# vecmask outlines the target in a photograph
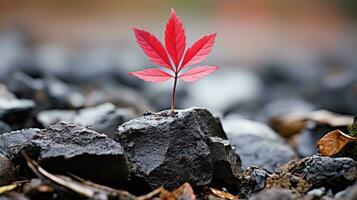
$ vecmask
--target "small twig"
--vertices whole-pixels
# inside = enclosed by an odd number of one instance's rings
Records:
[[[151,198],[159,194],[164,190],[163,187],[160,187],[156,189],[149,193],[148,194],[137,197],[137,200],[146,200]]]

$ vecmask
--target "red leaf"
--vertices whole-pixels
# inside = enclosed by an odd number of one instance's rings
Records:
[[[146,69],[134,72],[129,72],[129,75],[131,75],[141,79],[145,81],[152,82],[162,82],[166,81],[171,78],[173,78],[172,75],[168,74],[168,73],[161,70],[162,69],[154,68],[148,68],[150,69]]]
[[[179,71],[188,66],[196,63],[200,62],[205,59],[212,50],[213,44],[214,44],[217,33],[215,33],[213,34],[207,35],[203,37],[194,43],[186,52],[180,67]]]
[[[219,68],[218,66],[200,66],[192,68],[191,69],[181,75],[180,76],[181,79],[186,82],[193,82],[202,78],[208,75]]]
[[[173,67],[172,67],[167,53],[160,41],[152,34],[146,31],[136,28],[132,27],[133,31],[135,35],[137,43],[138,43],[145,53],[153,63],[164,67],[173,71],[174,71]]]
[[[175,10],[171,8],[171,14],[168,21],[166,25],[165,34],[165,45],[166,49],[168,52],[176,67],[178,67],[179,64],[183,56],[184,51],[186,46],[186,39],[185,30],[183,26],[182,22],[178,16],[176,14]]]

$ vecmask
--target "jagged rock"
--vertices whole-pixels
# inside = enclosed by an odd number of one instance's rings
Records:
[[[10,99],[14,99],[16,98],[14,94],[9,91],[7,87],[3,84],[0,83],[0,97],[3,98]]]
[[[128,159],[131,164],[131,171],[133,176],[143,180],[149,187],[154,188],[161,186],[171,189],[175,188],[185,182],[189,182],[194,187],[204,186],[210,183],[212,179],[213,169],[213,159],[209,148],[206,142],[209,136],[226,136],[223,130],[216,122],[213,116],[207,110],[199,108],[192,108],[184,110],[176,110],[175,116],[171,115],[170,111],[164,111],[157,113],[148,114],[142,117],[134,119],[119,126],[118,131],[115,135],[115,139],[121,143],[128,155]]]
[[[230,185],[238,187],[239,183],[238,177],[241,172],[241,161],[239,155],[235,153],[234,148],[231,147],[228,140],[223,139],[218,137],[209,137],[208,144],[213,162],[214,168],[214,182],[218,182]]]
[[[36,79],[21,71],[16,71],[10,75],[6,83],[10,91],[11,91],[21,98],[27,98],[32,99],[36,101],[38,101],[39,98],[44,97],[44,92],[43,94],[44,88],[44,83],[42,79]]]
[[[261,123],[248,120],[241,118],[233,117],[222,120],[223,126],[226,131],[227,135],[232,146],[236,148],[236,152],[240,155],[242,162],[242,168],[245,169],[250,165],[255,165],[259,166],[268,170],[273,170],[280,165],[289,161],[292,159],[296,158],[296,155],[292,148],[286,144],[282,138],[266,125]]]
[[[0,121],[0,135],[3,133],[11,131],[11,130],[10,126],[6,123],[2,121]]]
[[[35,104],[36,103],[31,100],[25,99],[14,99],[0,98],[0,119],[1,119],[7,122],[12,121],[19,117],[23,117],[27,115],[35,108]]]
[[[20,151],[24,151],[37,161],[46,169],[52,172],[61,174],[66,173],[71,173],[83,178],[107,184],[123,184],[128,176],[128,169],[123,150],[120,144],[110,139],[105,135],[74,124],[64,123],[59,123],[44,129],[29,129],[7,133],[0,136],[0,147],[4,147],[5,155],[17,163],[21,163],[21,159]]]
[[[7,82],[10,90],[18,96],[22,98],[28,98],[32,99],[37,102],[40,107],[47,109],[51,107],[64,109],[69,108],[79,108],[84,106],[85,101],[83,96],[78,92],[77,92],[75,87],[68,85],[60,80],[53,77],[44,77],[34,78],[25,73],[20,71],[15,71],[10,77]]]
[[[52,104],[53,107],[58,108],[79,108],[84,106],[85,100],[83,96],[68,85],[61,81],[52,77],[44,79],[45,89],[47,95]]]
[[[286,166],[289,166],[288,171],[297,176],[302,176],[310,183],[316,188],[319,187],[323,187],[330,188],[335,191],[338,191],[354,183],[357,179],[357,162],[350,158],[345,157],[337,158],[333,158],[315,155],[314,156],[308,157],[298,161],[293,161]]]
[[[4,85],[0,84],[0,120],[6,123],[0,123],[0,134],[4,132],[10,131],[10,127],[5,124],[10,125],[12,129],[17,129],[29,127],[32,127],[34,123],[32,116],[32,113],[36,106],[35,102],[29,99],[17,99],[14,94],[7,90],[7,89]]]
[[[134,117],[134,112],[130,109],[120,109],[116,108],[113,104],[109,103],[105,103],[91,108],[87,108],[81,109],[77,112],[70,110],[49,110],[40,112],[37,116],[38,121],[45,127],[56,123],[60,121],[68,122],[72,122],[79,125],[83,126],[87,126],[92,129],[100,133],[105,133],[108,137],[112,138],[114,137],[114,133],[119,125],[126,121],[128,121]]]
[[[23,145],[30,141],[32,137],[40,131],[40,129],[36,129],[30,128],[31,129],[26,129],[15,131],[10,132],[0,135],[0,154],[1,154],[8,158],[13,159],[14,159],[19,156],[22,146]]]
[[[16,171],[15,167],[11,161],[11,160],[0,154],[0,185],[5,185],[10,183],[14,181],[15,181],[16,177]]]
[[[293,194],[291,190],[283,189],[266,189],[268,190],[263,190],[263,191],[256,194],[249,198],[249,200],[293,200],[298,199],[297,196],[298,195]]]
[[[240,179],[240,194],[238,194],[242,197],[248,197],[253,193],[259,192],[265,188],[267,179],[270,174],[271,173],[267,171],[258,167],[249,166],[247,170],[242,173],[239,179]]]

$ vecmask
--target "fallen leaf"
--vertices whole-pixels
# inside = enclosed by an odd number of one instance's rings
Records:
[[[196,197],[192,188],[189,183],[185,183],[182,185],[174,191],[172,192],[170,192],[164,189],[161,189],[160,199],[163,200],[195,200],[196,198]]]
[[[9,184],[11,185],[0,186],[0,194],[11,191],[17,188],[18,186],[18,184]]]
[[[325,156],[331,156],[335,155],[340,152],[347,143],[353,140],[357,140],[357,138],[352,137],[346,134],[339,130],[335,130],[330,132],[325,135],[319,140],[317,142],[318,147],[321,154]]]
[[[184,183],[184,184],[174,191],[173,193],[177,200],[195,200],[196,198],[193,190],[190,184],[188,183]]]
[[[239,197],[223,191],[218,190],[213,188],[209,188],[210,191],[215,195],[221,198],[232,200],[238,200],[239,198]]]

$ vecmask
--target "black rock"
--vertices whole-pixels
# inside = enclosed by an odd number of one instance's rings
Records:
[[[44,96],[43,94],[44,88],[44,83],[42,79],[38,79],[34,78],[27,74],[21,71],[15,71],[10,75],[6,83],[10,91],[17,95],[19,97],[32,99],[36,101],[40,98]]]
[[[0,121],[0,135],[3,133],[8,132],[12,131],[11,130],[10,126],[4,122],[2,121]]]
[[[31,129],[26,129],[15,131],[10,132],[0,135],[0,154],[4,155],[4,156],[13,160],[19,156],[23,145],[30,141],[32,137],[40,131],[40,129],[36,129],[30,128]]]
[[[17,174],[16,169],[11,160],[0,154],[0,185],[5,185],[9,184],[14,181],[16,180]]]
[[[357,162],[350,158],[333,158],[315,155],[313,156],[304,158],[293,165],[289,170],[292,174],[298,176],[302,176],[313,185],[314,188],[323,187],[330,188],[335,191],[338,191],[345,188],[349,185],[353,184],[357,179]]]
[[[5,151],[7,156],[13,158],[13,162],[21,163],[19,152],[23,150],[34,159],[38,161],[41,166],[54,173],[63,174],[71,173],[80,177],[91,180],[95,182],[110,184],[123,184],[126,180],[128,176],[128,169],[123,150],[120,144],[110,139],[105,135],[73,124],[65,123],[59,123],[44,129],[31,129],[7,133],[0,136],[0,142],[1,146],[5,146]]]
[[[9,123],[14,121],[18,121],[19,119],[17,118],[23,118],[29,114],[35,107],[35,102],[31,100],[25,99],[14,99],[0,98],[0,119],[4,121]]]
[[[51,78],[45,78],[44,81],[46,94],[47,94],[49,99],[52,104],[52,107],[57,108],[65,109],[68,108],[79,108],[84,106],[85,100],[83,96],[78,92],[75,90],[73,86],[68,85],[61,81],[53,77],[49,77]]]
[[[0,97],[2,98],[11,99],[15,99],[16,97],[14,94],[9,91],[6,85],[0,83]]]
[[[256,165],[268,170],[273,170],[280,165],[285,163],[297,157],[292,148],[286,144],[282,138],[266,125],[261,123],[240,118],[236,117],[232,118],[227,118],[222,122],[225,129],[230,142],[232,146],[236,148],[236,152],[240,155],[242,162],[242,168],[245,169],[251,165]]]
[[[193,108],[185,110],[177,110],[174,117],[168,110],[153,114],[149,114],[139,118],[134,119],[119,126],[118,131],[114,138],[121,143],[128,155],[128,159],[131,164],[131,172],[133,176],[144,181],[150,188],[156,188],[160,186],[170,189],[176,188],[185,182],[189,182],[194,187],[205,186],[211,182],[213,174],[213,159],[209,148],[206,142],[209,136],[225,136],[223,130],[216,122],[213,116],[207,110],[199,108]]]
[[[242,197],[248,197],[253,193],[259,192],[260,191],[264,189],[266,185],[266,181],[270,173],[270,172],[258,167],[250,166],[248,169],[241,174],[240,179],[241,184],[240,187],[240,191],[239,196]]]
[[[214,168],[214,178],[213,182],[215,182],[221,186],[224,184],[230,186],[237,187],[239,186],[239,182],[238,175],[242,172],[241,168],[241,161],[239,155],[235,153],[234,148],[231,147],[228,140],[223,139],[218,137],[209,137],[208,144],[213,162]]]
[[[60,121],[68,122],[72,122],[79,125],[88,127],[100,133],[104,133],[110,138],[114,138],[114,133],[119,125],[126,121],[128,121],[134,117],[134,112],[130,109],[120,109],[116,108],[113,104],[109,103],[105,103],[97,106],[96,107],[80,109],[78,112],[70,110],[48,110],[40,112],[37,116],[37,120],[45,127],[56,123]]]
[[[300,199],[293,194],[291,190],[283,189],[266,189],[268,190],[263,190],[263,191],[256,194],[249,198],[249,200],[291,200]]]

